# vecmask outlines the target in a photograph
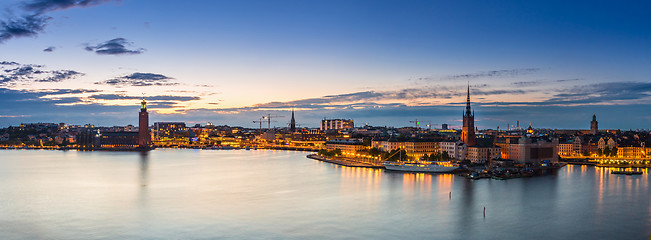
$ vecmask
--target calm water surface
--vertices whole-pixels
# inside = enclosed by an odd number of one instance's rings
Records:
[[[651,233],[651,196],[648,170],[641,176],[610,175],[607,169],[582,166],[568,166],[551,176],[502,181],[485,179],[473,181],[449,174],[407,174],[368,169],[342,167],[305,158],[306,153],[282,151],[258,151],[173,150],[154,150],[145,154],[134,152],[92,152],[29,150],[0,150],[0,239],[338,239],[647,239]]]

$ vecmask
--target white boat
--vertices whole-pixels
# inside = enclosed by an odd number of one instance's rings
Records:
[[[387,170],[397,171],[416,172],[420,172],[443,173],[451,172],[454,170],[459,168],[459,164],[454,164],[448,161],[442,162],[395,162],[387,161],[383,163]]]

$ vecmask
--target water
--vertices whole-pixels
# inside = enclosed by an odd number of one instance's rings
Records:
[[[91,152],[32,150],[0,150],[0,239],[320,239],[647,239],[651,233],[651,211],[648,170],[641,176],[612,175],[605,169],[582,166],[568,166],[551,176],[506,180],[470,180],[450,174],[407,174],[368,169],[342,167],[305,158],[306,153],[281,151],[255,151],[175,150],[154,150],[146,154],[134,152]]]

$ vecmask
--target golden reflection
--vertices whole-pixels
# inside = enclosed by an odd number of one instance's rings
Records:
[[[356,192],[361,191],[366,191],[373,192],[370,190],[377,190],[380,188],[383,170],[381,169],[354,167],[340,166],[341,176],[341,189],[344,191]]]

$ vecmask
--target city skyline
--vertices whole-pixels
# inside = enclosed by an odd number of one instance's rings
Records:
[[[32,1],[4,1],[0,6],[4,11],[0,18],[0,93],[0,126],[18,125],[23,122],[64,122],[74,124],[121,125],[138,124],[133,116],[144,93],[149,103],[150,121],[180,121],[257,127],[253,121],[264,115],[285,115],[274,124],[283,127],[290,121],[290,108],[296,108],[296,123],[306,127],[316,127],[323,118],[353,118],[358,125],[412,126],[408,121],[416,119],[460,128],[468,81],[478,128],[503,128],[519,120],[521,126],[532,123],[534,127],[589,129],[592,115],[596,114],[602,129],[649,129],[651,86],[648,56],[651,52],[648,3],[614,4],[604,1],[591,4],[552,2],[522,4],[505,1],[486,3],[455,2],[451,3],[373,1],[316,3],[296,1],[268,2],[257,1],[229,2],[202,1],[185,4],[175,1],[41,1]]]

